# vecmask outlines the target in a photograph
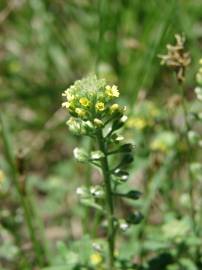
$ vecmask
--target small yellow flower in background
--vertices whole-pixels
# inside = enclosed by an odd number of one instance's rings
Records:
[[[84,106],[85,107],[89,106],[90,104],[90,100],[89,102],[88,98],[83,97],[79,99],[80,104]]]
[[[107,96],[112,97],[119,97],[119,93],[118,89],[116,85],[113,85],[112,87],[108,85],[107,85],[105,89],[107,90],[105,92]]]
[[[151,150],[155,151],[159,151],[165,153],[168,151],[168,147],[167,146],[164,142],[156,140],[154,140],[151,144],[150,146]]]
[[[5,175],[3,171],[1,169],[0,172],[0,186],[2,184],[5,178]]]
[[[91,264],[95,266],[101,264],[103,259],[102,258],[101,254],[97,252],[96,252],[92,254],[90,258]]]
[[[199,65],[200,63],[202,66],[202,57],[199,61]]]
[[[160,115],[160,110],[152,103],[148,103],[148,112],[151,116],[155,118],[156,117]]]
[[[137,130],[141,130],[145,128],[147,126],[147,122],[144,118],[138,117],[134,117],[130,118],[127,122],[127,126],[130,128],[136,128]]]
[[[75,111],[78,115],[78,116],[82,117],[85,116],[86,112],[82,109],[80,108],[76,108]]]
[[[97,102],[95,106],[95,108],[99,111],[103,111],[105,108],[105,106],[103,102]]]
[[[177,136],[173,133],[169,131],[162,131],[161,133],[157,134],[155,138],[153,140],[150,145],[150,149],[154,151],[159,151],[163,153],[166,153],[175,147],[175,144],[177,140]]]

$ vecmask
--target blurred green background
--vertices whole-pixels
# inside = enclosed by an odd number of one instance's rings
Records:
[[[87,140],[75,137],[70,133],[65,125],[67,117],[66,112],[60,108],[62,100],[60,93],[76,80],[90,73],[96,73],[101,77],[105,77],[109,83],[116,83],[119,87],[123,103],[127,105],[129,113],[133,114],[138,100],[144,97],[155,103],[163,115],[163,108],[168,98],[177,92],[175,78],[164,68],[160,66],[158,55],[165,52],[166,44],[174,42],[174,33],[184,34],[186,38],[186,48],[190,53],[192,60],[191,66],[188,70],[185,87],[188,98],[192,99],[192,91],[195,86],[195,77],[202,48],[202,0],[111,0],[0,0],[0,111],[4,116],[9,127],[13,143],[13,152],[19,156],[22,152],[26,165],[26,183],[40,215],[45,223],[46,235],[54,247],[55,240],[80,238],[83,232],[81,224],[86,214],[75,198],[75,188],[85,180],[85,166],[78,165],[72,158],[72,149],[78,144],[89,145]],[[5,172],[6,178],[0,203],[4,210],[1,215],[2,222],[12,214],[21,225],[21,215],[8,174],[8,166],[3,153],[3,141],[0,139],[0,168]],[[0,253],[4,259],[8,261],[9,269],[15,269],[15,249],[13,257],[7,257],[7,248],[16,247],[8,233],[2,231],[2,241],[7,239],[7,243],[11,243],[9,247],[2,245]],[[142,158],[142,152],[133,170],[144,167],[148,160]]]

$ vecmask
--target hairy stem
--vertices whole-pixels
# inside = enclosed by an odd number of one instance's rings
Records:
[[[109,252],[108,265],[108,270],[113,270],[114,268],[114,258],[115,238],[115,234],[114,219],[113,214],[114,216],[113,196],[113,194],[111,184],[110,170],[109,167],[107,155],[107,151],[102,132],[101,130],[97,135],[98,143],[100,150],[104,153],[104,157],[102,159],[101,163],[104,180],[105,185],[106,197],[107,216],[108,226],[108,237],[107,235],[108,241],[108,248]]]

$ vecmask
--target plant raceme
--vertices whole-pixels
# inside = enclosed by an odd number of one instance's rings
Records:
[[[80,197],[81,201],[88,206],[94,207],[97,210],[102,212],[106,218],[107,222],[108,262],[108,269],[113,270],[116,264],[115,257],[115,241],[116,233],[118,229],[126,230],[130,224],[138,224],[142,218],[142,214],[137,211],[129,216],[119,219],[115,217],[115,201],[117,197],[121,197],[135,200],[139,199],[141,193],[135,190],[128,191],[127,193],[122,193],[118,192],[118,186],[127,181],[129,174],[127,170],[129,164],[133,162],[133,145],[129,143],[123,144],[124,137],[119,134],[119,130],[123,127],[128,117],[125,115],[126,107],[119,105],[116,101],[120,94],[116,85],[111,86],[106,84],[105,79],[98,79],[95,75],[91,75],[83,79],[77,81],[62,94],[66,99],[62,106],[68,110],[71,116],[67,122],[69,128],[75,135],[85,135],[91,137],[94,143],[92,151],[89,154],[85,149],[77,148],[74,149],[74,157],[81,162],[88,162],[102,170],[103,180],[102,185],[96,185],[89,188],[85,187],[79,187],[76,192]]]

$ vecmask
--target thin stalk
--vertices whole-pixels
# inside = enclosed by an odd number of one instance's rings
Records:
[[[166,157],[164,164],[154,171],[149,170],[148,172],[147,179],[151,179],[150,183],[146,188],[145,198],[147,198],[144,204],[142,211],[144,214],[144,218],[142,222],[140,227],[136,230],[136,236],[135,240],[138,240],[139,245],[138,246],[138,253],[140,261],[143,263],[143,256],[144,252],[143,249],[144,239],[146,227],[148,223],[149,214],[151,210],[152,204],[158,191],[162,185],[163,182],[170,173],[173,167],[173,163],[176,158],[176,153],[172,153]]]
[[[99,31],[98,35],[97,50],[97,55],[95,65],[95,73],[98,75],[99,64],[103,57],[104,45],[105,47],[104,41],[104,37],[106,26],[106,19],[105,21],[106,14],[108,10],[108,4],[107,0],[101,0],[99,1],[98,2],[98,16],[99,24],[98,22]]]
[[[92,237],[95,238],[96,238],[98,227],[101,221],[102,215],[103,214],[98,211],[95,212],[94,220],[92,228]]]
[[[2,116],[0,116],[0,120],[2,129],[2,134],[5,152],[6,157],[9,165],[10,167],[10,172],[12,177],[13,183],[17,192],[22,209],[23,207],[24,215],[25,219],[29,233],[35,253],[37,261],[40,266],[44,266],[45,265],[45,261],[43,249],[41,244],[37,238],[36,235],[33,219],[30,207],[30,203],[29,200],[26,195],[21,189],[19,183],[19,176],[17,168],[15,163],[15,159],[12,152],[12,149],[9,138],[9,132],[5,120]]]
[[[108,226],[108,237],[107,235],[108,241],[108,249],[109,253],[108,264],[108,268],[109,270],[113,270],[114,268],[114,256],[115,240],[115,236],[114,215],[113,195],[112,191],[111,182],[110,172],[108,160],[107,155],[107,151],[105,142],[103,136],[102,131],[100,131],[97,135],[98,144],[100,149],[104,154],[104,156],[101,161],[102,171],[104,179],[106,195],[107,216]]]
[[[89,190],[91,184],[91,180],[92,170],[90,164],[87,164],[87,166],[85,174],[85,180],[86,186]],[[90,210],[87,206],[85,212],[84,224],[83,223],[84,231],[85,233],[89,233],[89,222],[88,218],[90,218]],[[88,152],[90,153],[92,149],[92,140],[90,140],[86,143],[88,143]],[[93,162],[92,163],[93,165]]]
[[[194,196],[194,178],[189,165],[191,161],[191,157],[192,150],[193,150],[188,137],[188,133],[190,130],[191,129],[188,121],[188,112],[186,104],[185,93],[184,95],[184,90],[181,84],[180,85],[180,91],[182,99],[182,108],[184,116],[185,124],[185,137],[188,149],[189,149],[189,153],[187,157],[188,168],[189,184],[189,188],[190,206],[190,212],[192,219],[192,223],[194,232],[196,232],[196,221]]]

